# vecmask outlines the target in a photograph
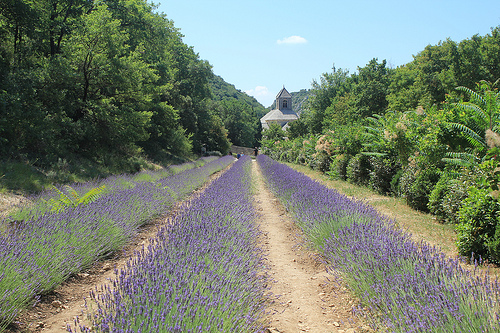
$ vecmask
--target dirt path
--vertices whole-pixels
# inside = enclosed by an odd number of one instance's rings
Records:
[[[254,160],[252,164],[254,181],[256,185],[255,204],[261,216],[260,221],[260,227],[264,234],[263,241],[267,254],[269,272],[274,280],[271,289],[271,293],[281,296],[271,305],[270,324],[268,332],[360,332],[370,330],[359,319],[353,315],[351,309],[356,302],[345,288],[328,279],[329,275],[326,271],[324,266],[318,259],[316,254],[307,249],[300,231],[295,225],[265,184],[258,165]]]

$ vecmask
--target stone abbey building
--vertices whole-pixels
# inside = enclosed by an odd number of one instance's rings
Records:
[[[276,123],[280,125],[285,131],[289,123],[298,119],[298,115],[293,111],[292,106],[292,97],[288,91],[283,87],[276,97],[276,109],[272,110],[265,115],[261,119],[262,129],[268,129],[271,123]]]

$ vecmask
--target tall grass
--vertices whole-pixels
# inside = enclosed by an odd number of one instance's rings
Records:
[[[291,213],[306,234],[310,236],[329,264],[330,271],[343,279],[362,302],[362,307],[355,310],[371,316],[374,328],[384,331],[397,332],[496,332],[500,331],[499,282],[479,272],[464,269],[459,260],[446,257],[439,249],[424,242],[417,243],[411,239],[411,235],[396,228],[394,222],[379,214],[371,207],[362,202],[352,200],[265,156],[259,156],[258,161],[271,188]]]

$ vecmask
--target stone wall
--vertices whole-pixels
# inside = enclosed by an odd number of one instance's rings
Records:
[[[239,154],[243,153],[244,155],[248,155],[253,156],[254,154],[254,148],[244,147],[232,145],[230,149],[231,153],[237,155],[235,154],[241,153]]]

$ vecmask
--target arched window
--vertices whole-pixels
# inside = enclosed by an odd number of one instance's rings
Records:
[[[283,108],[288,108],[288,104],[287,100],[283,100]]]

